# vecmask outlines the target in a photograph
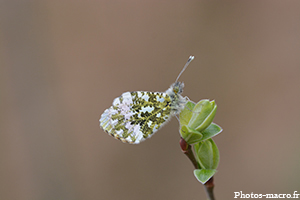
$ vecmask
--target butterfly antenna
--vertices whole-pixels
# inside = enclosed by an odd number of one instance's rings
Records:
[[[177,82],[182,73],[183,73],[190,63],[194,58],[194,56],[190,56],[187,62],[178,76],[175,82]]]

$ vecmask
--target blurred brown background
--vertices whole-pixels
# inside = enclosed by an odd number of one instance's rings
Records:
[[[0,92],[1,97],[0,152],[0,200],[51,200],[56,199],[73,200],[92,199],[129,200],[152,199],[205,199],[204,189],[193,176],[193,166],[181,152],[179,145],[178,123],[175,118],[152,138],[139,145],[123,144],[109,136],[100,129],[98,121],[102,112],[111,105],[114,98],[126,91],[165,91],[175,79],[190,55],[194,55],[195,59],[179,80],[185,81],[184,95],[196,102],[204,98],[215,99],[219,109],[214,121],[225,130],[214,139],[220,150],[221,160],[215,179],[215,194],[218,199],[233,199],[234,192],[252,193],[292,193],[296,190],[300,191],[300,147],[300,79],[300,1],[281,0],[257,1],[70,1],[63,0],[45,1],[1,1],[0,3]]]

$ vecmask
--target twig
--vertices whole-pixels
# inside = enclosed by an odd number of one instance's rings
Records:
[[[187,143],[186,142],[182,137],[180,140],[180,145],[183,153],[189,158],[193,165],[194,165],[195,169],[199,169],[201,167],[199,167],[197,162],[194,156],[194,154],[192,150],[191,145],[190,145]]]
[[[209,200],[215,200],[213,191],[214,185],[213,177],[212,177],[204,184],[207,196],[208,196]]]
[[[180,146],[182,150],[183,153],[189,158],[193,165],[194,165],[195,169],[201,169],[201,168],[196,160],[193,152],[192,149],[191,145],[189,145],[182,137],[180,140]],[[206,193],[207,194],[208,200],[215,200],[213,191],[214,185],[213,177],[212,177],[204,184]]]

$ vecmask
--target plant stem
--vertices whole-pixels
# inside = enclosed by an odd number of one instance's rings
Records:
[[[207,196],[209,200],[215,200],[213,191],[214,185],[213,177],[212,177],[204,184]]]
[[[186,142],[182,137],[180,140],[180,145],[183,153],[189,158],[193,165],[194,165],[195,169],[199,169],[201,167],[199,167],[194,155],[193,151],[192,150],[191,145],[190,145],[187,143]]]
[[[195,169],[200,169],[200,167],[198,163],[195,158],[194,153],[193,153],[191,145],[189,145],[182,137],[180,140],[180,145],[183,153],[189,158],[193,165],[194,165]],[[213,177],[211,177],[204,185],[206,193],[207,194],[208,200],[215,200],[213,191],[214,185]]]

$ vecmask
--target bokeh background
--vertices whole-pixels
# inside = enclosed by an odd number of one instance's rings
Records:
[[[185,84],[184,94],[195,102],[205,98],[217,100],[218,110],[214,121],[225,130],[214,139],[220,151],[221,159],[215,179],[215,194],[217,199],[233,199],[234,192],[252,193],[290,193],[299,190],[300,180],[300,130],[300,0],[230,1],[82,1],[53,0],[49,1],[25,1],[1,0],[0,5],[0,93],[1,97],[0,114],[0,200],[45,200],[62,199],[66,200],[97,199],[125,200],[156,199],[206,199],[202,185],[193,177],[193,166],[181,152],[179,145],[178,123],[175,118],[152,138],[138,145],[123,144],[109,136],[99,128],[99,119],[102,112],[111,105],[113,99],[126,91],[165,91],[175,79],[190,55],[194,55],[195,59],[180,78]]]

